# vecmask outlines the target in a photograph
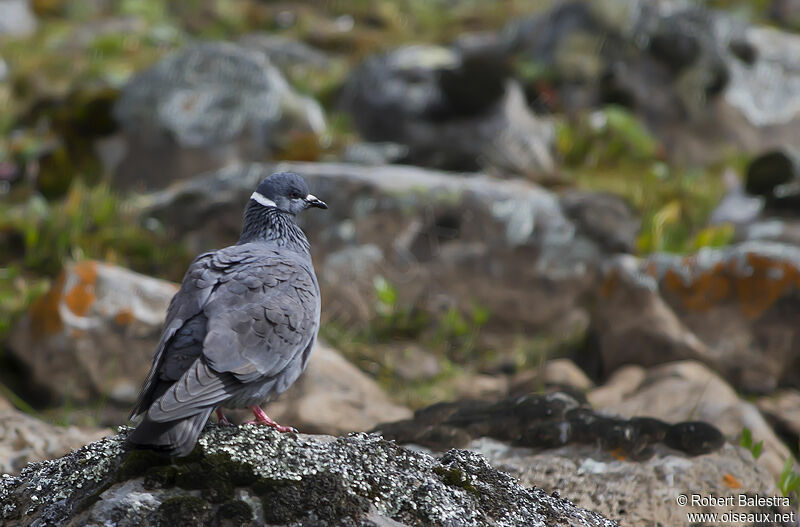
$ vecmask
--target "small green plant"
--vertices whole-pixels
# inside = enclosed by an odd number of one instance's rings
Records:
[[[369,324],[368,331],[371,340],[376,341],[394,340],[407,338],[415,338],[422,332],[429,322],[429,318],[426,313],[414,307],[401,306],[397,289],[384,278],[379,276],[374,279],[373,284],[376,300],[375,306],[377,317]]]
[[[800,473],[794,470],[794,461],[792,457],[789,457],[786,461],[778,481],[777,485],[783,496],[791,498],[796,504],[800,496]]]
[[[758,459],[762,453],[763,449],[763,440],[759,441],[756,443],[753,442],[752,432],[749,428],[745,427],[742,430],[740,440],[740,445],[749,451],[750,451],[754,458],[754,459]]]
[[[567,165],[573,167],[604,167],[615,166],[621,162],[649,163],[656,159],[659,149],[659,145],[653,136],[634,114],[620,106],[610,105],[586,115],[571,123],[562,122],[557,129],[557,147]]]
[[[451,307],[439,320],[433,336],[430,341],[436,347],[445,348],[447,354],[455,360],[461,360],[469,358],[474,352],[477,346],[477,342],[481,329],[489,321],[489,311],[484,307],[473,305],[470,311],[465,314],[455,307]]]

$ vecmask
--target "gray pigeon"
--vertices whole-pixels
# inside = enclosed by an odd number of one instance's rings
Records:
[[[180,290],[172,299],[150,372],[130,417],[144,417],[127,439],[131,446],[156,449],[174,457],[190,453],[211,413],[215,411],[224,422],[220,407],[249,407],[255,414],[255,423],[273,427],[283,432],[293,430],[273,422],[258,405],[286,391],[305,369],[319,329],[320,295],[306,237],[295,221],[296,214],[310,207],[327,208],[325,203],[309,193],[305,180],[293,173],[276,173],[264,179],[250,198],[245,211],[241,237],[236,245],[202,254],[193,261],[185,275]]]

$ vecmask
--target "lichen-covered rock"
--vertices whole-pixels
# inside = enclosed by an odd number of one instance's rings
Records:
[[[555,179],[552,147],[555,137],[553,125],[549,120],[532,113],[518,84],[506,81],[505,57],[492,42],[481,42],[476,39],[467,39],[469,44],[451,47],[416,45],[403,47],[382,55],[371,57],[352,73],[343,90],[342,105],[352,115],[353,121],[362,136],[369,141],[390,141],[409,147],[405,162],[446,169],[473,170],[492,167],[504,172],[527,176],[540,182]]]
[[[123,89],[114,112],[123,129],[125,154],[116,170],[116,183],[129,188],[161,188],[176,179],[187,178],[203,171],[217,168],[231,162],[263,159],[286,147],[284,142],[298,136],[315,136],[325,131],[324,115],[318,103],[293,91],[283,76],[262,51],[230,43],[210,42],[196,44],[170,55],[151,68],[134,76]]]
[[[257,181],[275,171],[291,170],[304,175],[314,194],[325,198],[331,207],[324,217],[300,219],[311,241],[323,293],[323,317],[352,325],[374,316],[375,294],[374,278],[381,275],[398,290],[398,307],[414,304],[435,312],[446,306],[469,306],[476,303],[489,311],[488,332],[496,325],[508,337],[508,327],[544,333],[574,334],[587,328],[588,312],[582,300],[595,285],[595,277],[608,240],[594,240],[595,231],[581,229],[565,215],[557,196],[535,185],[519,180],[497,180],[478,174],[453,174],[405,166],[388,165],[371,167],[349,164],[291,162],[228,167],[145,197],[140,204],[145,213],[160,219],[198,251],[235,241],[239,234],[242,208]]]
[[[781,520],[791,518],[792,510],[788,502],[775,487],[772,475],[759,464],[747,450],[728,444],[716,452],[689,458],[658,444],[651,459],[634,462],[618,454],[600,451],[591,446],[573,445],[547,450],[513,447],[488,439],[479,439],[470,443],[467,448],[484,454],[492,465],[518,478],[525,485],[536,485],[595,510],[626,525],[637,526],[654,526],[707,525],[689,521],[686,514],[711,512],[720,515],[733,511],[738,514],[761,514],[762,521],[733,520],[729,523],[740,525],[766,525],[774,527],[794,527],[795,523]],[[739,504],[740,497],[770,497],[776,504]],[[699,504],[699,497],[721,497],[721,504]],[[681,506],[678,501],[682,495],[694,501]]]
[[[90,442],[112,434],[109,430],[79,428],[74,426],[64,427],[52,425],[16,410],[10,404],[4,405],[0,399],[0,473],[17,473],[25,464],[61,456]]]
[[[593,327],[606,374],[626,363],[649,365],[683,359],[697,359],[711,366],[736,387],[752,392],[769,393],[778,386],[800,386],[800,334],[795,330],[800,311],[800,247],[768,242],[747,242],[719,249],[705,248],[690,256],[655,254],[645,259],[621,258],[608,266],[598,298]]]
[[[423,453],[411,451],[373,435],[357,434],[344,438],[284,434],[259,426],[229,427],[208,426],[190,457],[171,461],[146,451],[123,452],[124,434],[88,445],[62,458],[27,466],[18,477],[4,476],[0,481],[0,519],[10,527],[25,525],[135,525],[145,527],[159,525],[337,525],[368,526],[381,525],[538,526],[555,525],[612,527],[617,524],[537,489],[524,489],[512,478],[492,468],[481,455],[452,449],[437,460]]]
[[[147,374],[169,301],[178,289],[175,284],[145,276],[119,267],[91,260],[67,264],[49,292],[35,302],[25,316],[12,330],[10,348],[15,357],[30,369],[32,382],[47,392],[54,401],[69,400],[76,404],[86,403],[100,397],[112,404],[127,407],[136,399],[139,385]]]

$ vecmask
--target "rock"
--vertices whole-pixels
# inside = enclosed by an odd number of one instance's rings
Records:
[[[0,36],[5,37],[5,36],[20,37],[29,35],[35,31],[37,26],[37,20],[29,4],[28,0],[0,0]]]
[[[286,141],[316,136],[324,131],[325,121],[321,107],[313,100],[295,93],[279,71],[262,52],[229,43],[209,42],[196,44],[168,56],[149,69],[134,76],[124,87],[113,112],[122,127],[126,153],[116,171],[115,180],[120,187],[161,188],[176,179],[188,178],[200,172],[217,168],[232,162],[262,159],[290,146]]]
[[[565,193],[561,196],[560,201],[566,215],[575,222],[579,229],[588,233],[590,237],[598,242],[608,252],[618,252],[631,253],[635,252],[637,239],[641,226],[641,222],[625,199],[615,194],[574,190]]]
[[[601,288],[592,328],[606,374],[626,363],[648,366],[673,360],[696,359],[708,364],[736,387],[749,392],[769,393],[779,386],[800,386],[800,343],[794,327],[800,306],[797,301],[800,288],[800,247],[764,242],[747,242],[718,249],[706,248],[691,256],[655,254],[641,260],[621,256],[610,263]]]
[[[554,163],[551,150],[554,139],[553,125],[549,120],[535,116],[528,108],[519,86],[505,81],[507,77],[505,60],[493,43],[483,45],[446,47],[421,45],[406,46],[368,59],[352,73],[343,90],[342,107],[352,115],[355,126],[363,138],[376,142],[388,141],[406,145],[409,150],[405,162],[438,168],[461,170],[475,170],[481,167],[493,167],[505,172],[524,175],[540,182],[554,179]]]
[[[15,357],[31,370],[31,380],[36,386],[44,388],[53,402],[69,401],[80,405],[102,398],[126,413],[137,396],[139,385],[147,375],[169,301],[177,290],[176,284],[152,278],[121,268],[95,261],[88,260],[67,265],[54,283],[49,292],[34,303],[25,317],[13,328],[10,338],[10,348]]]
[[[539,368],[520,372],[512,377],[509,391],[511,395],[520,395],[538,391],[544,387],[570,388],[580,391],[586,391],[592,388],[594,384],[583,371],[572,361],[568,359],[550,359]]]
[[[437,460],[423,453],[406,450],[379,437],[361,434],[340,438],[280,434],[266,427],[210,427],[204,432],[191,456],[171,462],[143,450],[124,455],[122,445],[124,434],[97,442],[59,459],[26,467],[18,477],[4,476],[0,481],[0,517],[8,527],[33,524],[46,525],[126,524],[139,526],[216,524],[325,525],[373,526],[378,525],[477,525],[520,526],[562,524],[573,526],[612,526],[617,524],[537,489],[526,490],[512,478],[492,468],[482,456],[466,451],[452,450]]]
[[[687,457],[660,445],[656,445],[654,457],[637,463],[583,445],[571,445],[555,449],[537,450],[508,446],[490,439],[479,439],[470,443],[467,448],[484,454],[493,466],[516,477],[525,486],[536,485],[548,493],[554,492],[573,501],[580,506],[588,506],[629,526],[687,525],[687,514],[710,512],[720,515],[727,513],[769,515],[763,525],[790,527],[791,523],[773,520],[777,514],[792,514],[788,502],[775,487],[772,476],[744,449],[728,444],[718,451],[697,457]],[[681,506],[675,502],[681,495],[701,497],[721,497],[724,502],[716,506],[691,505]],[[739,495],[771,497],[779,506],[757,505],[738,505]],[[738,526],[751,522],[733,520]]]
[[[307,370],[293,386],[277,400],[266,407],[267,413],[278,422],[286,423],[306,433],[340,434],[369,430],[378,423],[387,420],[398,420],[410,417],[412,411],[393,403],[374,381],[346,360],[337,352],[323,343],[317,343],[311,357]]]
[[[695,421],[685,421],[672,424],[649,417],[635,417],[629,420],[597,414],[580,399],[564,392],[554,392],[543,395],[528,394],[494,401],[466,399],[448,403],[438,403],[415,412],[413,419],[378,425],[375,430],[387,437],[403,444],[415,444],[441,451],[453,447],[463,447],[472,439],[490,437],[520,446],[540,448],[555,448],[570,444],[588,444],[636,460],[648,459],[654,455],[654,446],[662,444],[690,455],[700,455],[718,450],[726,440],[718,429],[707,423]]]
[[[769,5],[769,14],[771,21],[780,26],[795,30],[800,29],[800,2],[797,0],[772,0]]]
[[[606,261],[603,283],[599,289],[597,305],[592,318],[592,332],[602,363],[601,371],[606,375],[627,364],[650,366],[666,362],[690,358],[697,359],[707,359],[710,355],[705,345],[683,323],[659,294],[656,280],[638,270],[638,262],[634,257],[625,255]]]
[[[588,400],[594,408],[603,408],[612,406],[620,403],[636,390],[642,383],[646,377],[647,373],[646,369],[640,366],[632,365],[628,365],[622,367],[617,370],[607,379],[605,383],[591,390],[587,395]]]
[[[252,191],[253,184],[272,171],[289,170],[303,174],[314,193],[327,199],[331,209],[321,218],[303,218],[303,226],[312,241],[323,294],[323,316],[353,327],[375,315],[375,278],[381,276],[398,291],[398,306],[415,305],[437,313],[445,306],[479,305],[491,313],[484,332],[498,327],[508,337],[507,327],[542,333],[579,334],[587,327],[588,311],[583,304],[584,295],[594,287],[595,273],[604,253],[601,244],[582,232],[564,215],[557,197],[537,186],[518,180],[498,180],[477,174],[459,175],[395,165],[367,167],[349,164],[291,162],[230,167],[143,197],[138,204],[143,213],[159,219],[198,252],[230,243],[238,239],[242,207]]]
[[[756,220],[764,208],[764,198],[760,196],[752,196],[746,193],[743,185],[731,169],[725,171],[723,178],[728,191],[712,212],[708,222],[713,225],[720,225],[728,223],[738,227],[745,226]]]
[[[110,430],[91,429],[72,426],[67,427],[55,426],[13,409],[10,405],[0,407],[0,473],[18,473],[25,464],[61,456],[86,444],[112,434]]]
[[[663,254],[652,255],[644,264],[647,273],[656,279],[661,295],[687,328],[706,344],[711,364],[733,385],[750,392],[768,393],[778,386],[800,386],[800,342],[795,330],[795,322],[800,305],[797,301],[800,288],[800,247],[764,242],[747,242],[719,249],[704,249],[689,258]]]
[[[755,403],[779,435],[785,439],[787,444],[792,445],[797,444],[800,439],[800,391],[796,390],[781,390],[769,396],[760,397]]]
[[[365,142],[361,142],[347,146],[342,156],[343,162],[370,165],[382,165],[397,162],[407,157],[409,150],[407,146],[396,143],[388,142],[373,143]]]
[[[502,397],[507,394],[509,387],[508,379],[504,376],[475,373],[456,376],[452,379],[441,382],[451,394],[452,392],[456,398],[473,399],[494,399]]]
[[[405,381],[415,381],[432,379],[441,374],[443,368],[441,363],[437,356],[421,347],[414,344],[410,344],[402,347],[396,347],[390,355],[391,361],[388,367],[401,379]]]
[[[637,114],[663,143],[669,156],[679,162],[703,163],[723,158],[731,150],[754,153],[783,143],[797,147],[800,128],[800,90],[796,89],[800,81],[800,37],[768,28],[749,25],[737,17],[688,2],[645,2],[638,0],[590,0],[558,3],[550,10],[531,17],[512,21],[503,32],[505,47],[517,58],[517,64],[534,64],[548,76],[523,79],[529,101],[539,98],[543,84],[556,94],[552,106],[572,113],[609,104],[622,105]]]
[[[729,437],[736,438],[745,426],[751,430],[755,442],[764,440],[764,450],[758,462],[777,478],[785,461],[791,454],[788,448],[781,442],[753,404],[742,400],[730,386],[714,372],[698,362],[683,361],[662,365],[648,370],[647,375],[637,388],[620,401],[597,407],[597,411],[629,418],[637,416],[653,417],[667,421],[699,420],[711,423]],[[590,400],[597,401],[590,394]]]
[[[749,194],[763,197],[768,207],[777,211],[785,210],[789,212],[796,211],[800,205],[800,151],[790,148],[765,152],[752,160],[747,168],[745,189]]]

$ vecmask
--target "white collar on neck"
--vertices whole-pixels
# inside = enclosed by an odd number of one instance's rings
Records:
[[[256,191],[249,197],[258,203],[263,206],[268,207],[276,207],[276,203],[273,201],[267,198],[258,192]]]

